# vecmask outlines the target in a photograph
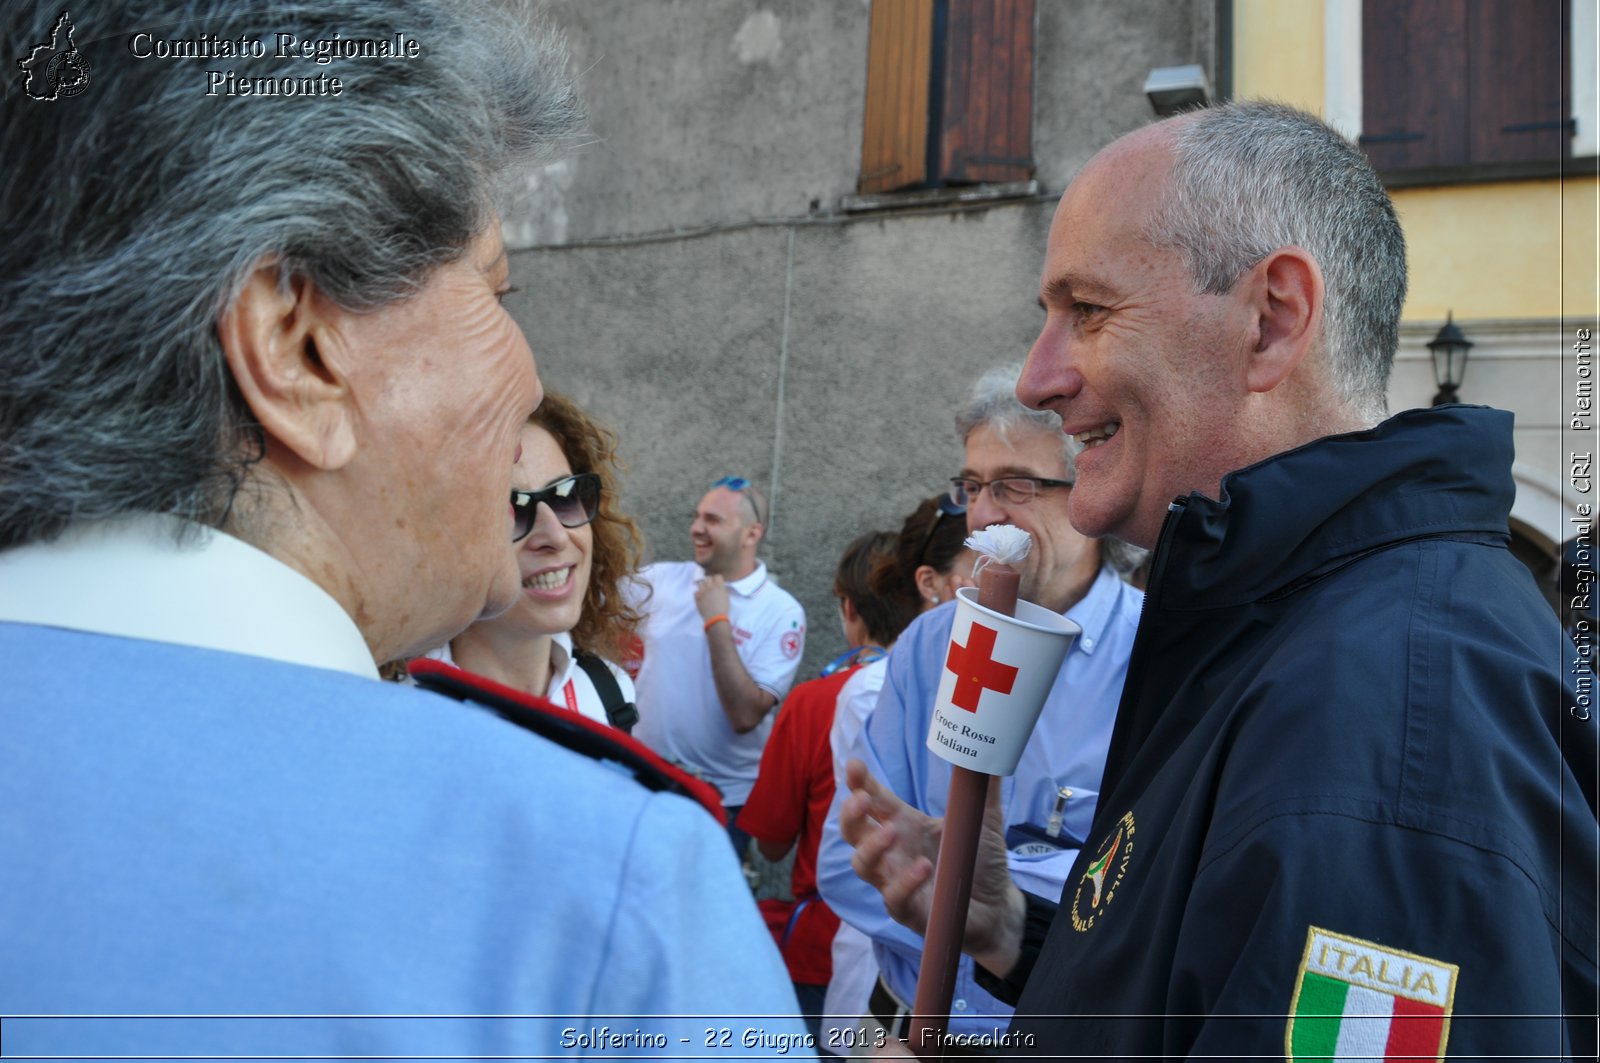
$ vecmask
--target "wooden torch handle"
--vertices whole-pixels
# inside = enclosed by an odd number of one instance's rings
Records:
[[[948,1026],[950,1008],[960,957],[989,782],[993,776],[953,764],[935,878],[934,890],[909,1029],[910,1048],[924,1062],[942,1058],[940,1042]],[[1003,615],[1014,616],[1021,574],[1008,565],[988,564],[980,573],[978,604]]]

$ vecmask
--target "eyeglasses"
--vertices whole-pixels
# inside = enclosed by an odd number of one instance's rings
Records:
[[[1010,476],[987,481],[981,481],[969,478],[952,478],[950,482],[949,497],[956,504],[964,507],[971,505],[985,487],[989,489],[995,503],[1002,506],[1015,505],[1021,506],[1032,503],[1041,491],[1050,488],[1071,488],[1074,481],[1025,476]]]
[[[736,493],[742,493],[749,503],[756,523],[764,523],[754,495],[750,491],[754,484],[748,479],[743,477],[723,476],[710,485],[712,489],[725,488]]]
[[[915,555],[917,566],[926,562],[926,553],[932,542],[942,521],[946,518],[964,517],[966,513],[966,505],[953,500],[950,495],[940,496],[938,503],[938,512],[922,538],[920,545]]]
[[[513,542],[517,542],[528,536],[535,526],[537,506],[542,503],[548,506],[562,526],[570,529],[580,527],[594,520],[597,514],[601,491],[601,478],[595,473],[578,473],[564,478],[536,491],[512,490],[510,498],[514,515]]]

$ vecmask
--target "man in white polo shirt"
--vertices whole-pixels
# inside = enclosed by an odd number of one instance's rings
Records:
[[[657,562],[641,572],[651,589],[642,634],[645,655],[636,681],[640,719],[634,735],[672,761],[683,764],[719,788],[729,813],[729,834],[742,856],[749,837],[732,826],[753,785],[775,709],[790,687],[804,649],[805,621],[802,605],[774,581],[756,555],[766,529],[766,501],[749,479],[723,476],[700,500],[689,528],[695,561]]]

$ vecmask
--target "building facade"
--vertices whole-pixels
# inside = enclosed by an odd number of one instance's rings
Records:
[[[550,19],[568,34],[595,138],[571,159],[531,177],[505,222],[517,293],[507,301],[529,335],[547,387],[569,394],[619,429],[632,472],[624,491],[659,560],[688,557],[687,523],[695,499],[720,475],[753,476],[772,496],[767,563],[807,608],[811,631],[803,675],[843,648],[829,587],[842,546],[865,529],[891,528],[960,467],[952,412],[982,368],[1023,359],[1042,321],[1036,287],[1054,202],[1078,168],[1104,144],[1154,117],[1144,84],[1152,69],[1199,65],[1216,97],[1280,98],[1322,114],[1353,136],[1418,138],[1376,126],[1394,116],[1362,113],[1362,79],[1392,78],[1371,99],[1392,100],[1407,57],[1362,41],[1362,21],[1379,40],[1407,39],[1370,0],[854,0],[568,0],[549,5]],[[1517,413],[1517,547],[1533,567],[1548,566],[1578,509],[1569,460],[1577,330],[1595,327],[1594,0],[1552,0],[1560,56],[1554,83],[1569,116],[1550,158],[1519,163],[1404,159],[1385,171],[1408,235],[1412,279],[1390,409],[1427,405],[1435,389],[1426,345],[1449,313],[1474,343],[1460,397]],[[1469,54],[1550,81],[1545,53],[1480,56]],[[1439,56],[1415,58],[1418,73],[1439,69]],[[1420,97],[1412,111],[1438,113],[1438,101]],[[1492,26],[1478,40],[1511,36]]]

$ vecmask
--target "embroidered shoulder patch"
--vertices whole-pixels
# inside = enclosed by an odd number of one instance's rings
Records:
[[[1101,844],[1093,861],[1078,883],[1072,899],[1070,914],[1073,927],[1079,932],[1086,932],[1092,928],[1103,911],[1109,906],[1128,868],[1134,849],[1135,820],[1130,809],[1119,821],[1109,837]]]
[[[1292,998],[1285,1038],[1286,1059],[1443,1060],[1459,966],[1335,933],[1310,926]]]

